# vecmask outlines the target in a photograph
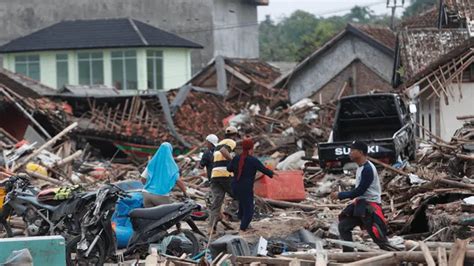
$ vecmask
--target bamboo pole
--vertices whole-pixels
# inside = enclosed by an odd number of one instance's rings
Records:
[[[12,172],[14,172],[22,167],[32,159],[38,155],[41,151],[53,145],[60,139],[78,126],[78,122],[74,122],[74,123],[65,128],[65,129],[51,139],[45,143],[39,148],[25,158],[22,162],[15,166],[12,170]]]

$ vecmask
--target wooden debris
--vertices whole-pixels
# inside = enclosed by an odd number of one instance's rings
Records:
[[[423,253],[425,259],[428,266],[436,266],[435,262],[431,253],[427,246],[423,241],[419,241],[419,245]]]
[[[462,240],[458,239],[457,239],[454,246],[451,251],[449,257],[448,265],[451,266],[463,266],[464,264],[464,260],[466,256],[467,244],[469,243],[469,239]]]

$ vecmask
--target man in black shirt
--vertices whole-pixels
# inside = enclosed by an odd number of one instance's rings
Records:
[[[206,141],[207,149],[204,153],[201,159],[200,164],[201,168],[206,168],[208,180],[209,181],[211,177],[213,166],[213,161],[215,148],[218,143],[218,138],[215,134],[211,134],[206,137]]]

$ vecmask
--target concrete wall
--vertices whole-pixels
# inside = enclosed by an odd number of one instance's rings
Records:
[[[356,59],[360,60],[363,64],[367,66],[379,76],[390,83],[393,70],[393,57],[390,56],[371,46],[359,38],[351,34],[348,34],[323,54],[312,60],[302,69],[293,76],[288,84],[290,101],[293,103],[305,97],[310,97],[337,75]]]
[[[228,27],[237,24],[257,24],[257,7],[240,0],[137,0],[133,1],[127,0],[0,0],[0,16],[2,20],[2,26],[0,30],[0,45],[14,39],[63,20],[105,18],[130,17],[174,33],[205,46],[202,50],[192,50],[192,69],[193,73],[197,72],[211,60],[216,53],[234,57],[258,57],[258,26],[224,29],[214,32],[213,29],[217,27]]]
[[[78,70],[77,51],[46,51],[48,52],[26,53],[17,53],[4,56],[3,67],[11,71],[15,72],[15,56],[22,54],[36,54],[40,56],[40,82],[53,88],[57,87],[56,62],[56,54],[68,53],[68,68],[69,84],[78,85]],[[179,87],[186,83],[191,77],[191,53],[189,49],[173,48],[158,48],[150,50],[159,50],[163,51],[163,77],[164,87],[166,90]],[[147,69],[146,52],[148,49],[135,49],[137,52],[137,68],[138,90],[147,90]],[[103,52],[104,68],[104,85],[113,86],[112,77],[111,52],[115,50],[124,50],[122,49],[106,49],[104,50],[86,50],[89,51],[99,51]]]
[[[259,56],[257,13],[255,5],[250,4],[250,1],[234,0],[218,0],[214,2],[213,15],[214,13],[214,56],[220,55],[239,58],[258,58]]]

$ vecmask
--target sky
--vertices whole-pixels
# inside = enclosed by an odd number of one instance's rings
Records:
[[[277,21],[284,16],[288,16],[293,12],[299,9],[312,13],[319,16],[324,16],[341,15],[348,12],[354,5],[367,6],[375,12],[375,14],[390,14],[391,10],[386,7],[387,0],[269,0],[269,6],[259,6],[258,11],[259,21],[263,21],[266,15],[271,15],[272,19]],[[401,15],[403,8],[397,8],[397,15]],[[409,5],[409,0],[405,1],[405,6]],[[402,0],[398,0],[399,5]],[[392,4],[395,0],[391,0]]]

